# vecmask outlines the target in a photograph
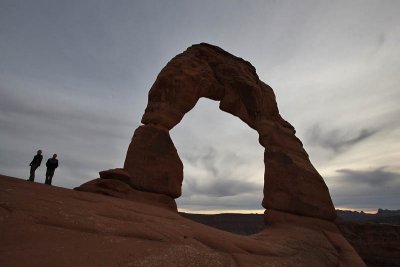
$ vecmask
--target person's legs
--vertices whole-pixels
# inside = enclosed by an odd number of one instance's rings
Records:
[[[52,180],[54,173],[55,170],[52,170],[49,177],[49,183],[47,184],[51,185],[52,181]]]
[[[45,184],[50,185],[51,185],[53,174],[54,176],[54,170],[52,170],[48,169],[46,172],[46,177]]]
[[[38,167],[39,166],[36,166],[32,165],[30,169],[30,176],[28,180],[29,181],[34,181],[35,176],[35,172]]]
[[[47,169],[46,173],[45,184],[48,184],[49,174],[49,170]]]

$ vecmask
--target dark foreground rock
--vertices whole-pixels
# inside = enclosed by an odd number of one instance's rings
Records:
[[[347,240],[350,242],[369,267],[400,267],[400,226],[398,225],[365,223],[343,222],[339,222],[338,226]]]
[[[337,210],[337,221],[346,222],[348,221],[353,222],[362,222],[391,224],[392,225],[400,225],[400,210],[384,210],[380,209],[375,213],[366,213],[362,211],[339,210]]]
[[[266,217],[270,219],[266,230],[251,236],[242,236],[212,228],[181,217],[178,213],[170,209],[115,197],[48,186],[0,175],[0,266],[185,266],[336,266],[366,266],[332,223],[322,220],[273,212]]]
[[[184,217],[192,220],[215,228],[233,233],[244,235],[250,235],[255,234],[260,232],[265,229],[264,218],[264,214],[236,214],[231,213],[217,214],[199,214],[183,213],[179,214]]]
[[[337,221],[336,223],[344,236],[351,244],[369,267],[396,267],[400,266],[400,225],[395,225],[383,223],[365,223]],[[248,235],[258,233],[262,231],[264,227],[262,214],[200,214],[180,213],[184,217],[206,225],[230,232],[244,235]],[[375,221],[379,218],[376,214],[373,216],[368,214]],[[393,213],[380,219],[392,218]],[[360,216],[354,216],[352,218],[358,221]],[[347,215],[346,219],[351,218]],[[342,214],[339,212],[338,217]],[[361,219],[365,219],[363,216]]]

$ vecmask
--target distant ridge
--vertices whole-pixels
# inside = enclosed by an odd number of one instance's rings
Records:
[[[260,232],[264,227],[263,214],[246,214],[232,213],[210,214],[196,214],[180,212],[180,215],[184,217],[206,225],[230,232],[245,235],[251,235]],[[337,214],[337,221],[340,222],[374,223],[385,224],[400,225],[400,210],[378,209],[377,213],[373,214],[360,211],[340,210],[336,210]]]
[[[344,236],[357,251],[369,267],[400,267],[400,210],[388,210],[380,209],[374,214],[369,214],[362,211],[336,210],[337,214],[336,224]],[[206,225],[230,232],[243,235],[251,235],[262,231],[264,224],[262,214],[235,214],[231,213],[227,214],[200,214],[180,213],[181,216]]]
[[[337,214],[337,221],[359,222],[382,223],[392,224],[396,225],[400,225],[400,210],[378,209],[377,213],[374,214],[366,213],[362,211],[339,210],[336,210]]]

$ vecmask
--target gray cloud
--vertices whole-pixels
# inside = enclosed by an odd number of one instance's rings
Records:
[[[398,204],[400,200],[399,194],[400,190],[400,173],[394,172],[387,170],[387,167],[381,167],[371,170],[355,170],[345,169],[337,170],[338,176],[326,178],[331,184],[330,189],[335,205],[338,206],[350,207],[362,209],[376,209],[383,207],[394,209],[398,208]]]
[[[116,127],[129,124],[128,117],[123,116],[119,106],[113,107],[113,112],[107,112],[105,109],[103,112],[99,112],[99,103],[93,102],[87,102],[88,99],[80,100],[73,97],[67,92],[60,92],[44,91],[39,95],[34,92],[29,92],[19,93],[0,84],[0,112],[12,115],[20,115],[26,117],[30,117],[35,120],[44,119],[67,122],[72,120],[79,121],[83,121],[91,123],[104,124],[110,127]]]
[[[392,182],[396,181],[400,183],[400,174],[388,171],[385,171],[386,167],[381,167],[374,170],[366,171],[359,171],[347,169],[341,169],[336,171],[341,175],[341,181],[351,181],[351,183],[359,183],[366,184],[372,187],[388,186]]]
[[[232,197],[214,197],[210,196],[206,197],[193,197],[195,196],[187,197],[183,196],[177,200],[178,208],[183,209],[194,211],[207,211],[211,210],[216,211],[221,210],[219,211],[239,210],[246,211],[263,210],[263,207],[261,206],[262,200],[262,194],[243,194],[238,196]]]
[[[178,209],[187,209],[195,211],[208,210],[261,210],[263,209],[261,205],[263,197],[262,188],[257,189],[259,190],[254,190],[251,192],[243,192],[243,190],[240,194],[229,196],[215,196],[207,194],[192,194],[192,193],[183,191],[183,195],[177,199]]]
[[[247,177],[240,177],[240,168],[246,168],[246,161],[234,153],[226,151],[222,152],[206,145],[204,148],[196,151],[198,153],[187,153],[182,157],[184,164],[189,164],[197,170],[185,174],[183,189],[190,194],[197,195],[205,195],[218,197],[233,196],[242,194],[251,193],[258,191],[263,187],[258,183],[251,182],[246,180]],[[218,163],[220,161],[224,162],[224,164]]]
[[[218,164],[217,159],[223,155],[218,154],[217,150],[209,149],[205,149],[203,156],[192,156],[190,161],[183,159],[185,166],[191,165],[196,167],[195,170],[187,171],[185,167],[185,175],[182,189],[183,193],[182,197],[176,200],[180,209],[187,209],[195,211],[202,210],[257,210],[262,209],[261,204],[263,195],[262,190],[262,183],[258,183],[246,180],[246,177],[240,177],[240,173],[235,173],[235,168],[246,168],[235,160],[227,161],[230,164]],[[236,159],[236,156],[231,157]],[[224,152],[225,158],[227,156]]]
[[[219,177],[212,177],[212,181],[201,183],[197,182],[195,178],[189,179],[185,187],[184,185],[183,190],[188,190],[188,194],[209,196],[215,197],[236,196],[242,194],[259,192],[262,187],[260,184],[253,183],[246,181],[242,181],[230,179],[223,179]]]
[[[264,148],[258,142],[258,134],[239,119],[218,109],[218,102],[201,99],[194,109],[186,115],[182,122],[172,130],[171,134],[184,165],[183,195],[177,200],[178,208],[193,210],[227,210],[231,209],[242,210],[261,210],[264,168],[263,157]]]
[[[377,40],[378,46],[378,48],[382,48],[380,47],[384,45],[386,40],[385,41],[386,37],[384,32],[381,32],[378,36]]]
[[[314,124],[306,133],[306,140],[309,144],[323,147],[323,148],[331,150],[336,153],[339,153],[363,141],[379,132],[379,130],[373,129],[364,129],[358,130],[355,134],[344,130],[339,129],[331,130],[323,130],[319,124]]]
[[[200,153],[194,154],[193,152],[184,154],[182,159],[185,159],[190,163],[194,165],[199,165],[207,170],[211,172],[213,177],[217,177],[219,173],[219,172],[216,166],[216,161],[217,153],[215,149],[211,147],[206,147],[206,149],[201,149]]]

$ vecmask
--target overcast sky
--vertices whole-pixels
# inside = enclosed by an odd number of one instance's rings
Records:
[[[147,94],[157,75],[170,59],[191,45],[202,42],[211,43],[251,62],[256,67],[259,77],[274,89],[281,115],[295,127],[314,165],[325,179],[337,208],[372,210],[380,208],[399,209],[400,198],[400,1],[214,1],[203,1],[35,0],[0,0],[0,173],[25,179],[29,176],[29,164],[37,149],[43,149],[45,162],[53,153],[58,153],[60,165],[53,179],[54,185],[72,188],[97,177],[99,171],[122,166],[133,131],[138,127],[147,103]],[[184,165],[183,195],[177,202],[181,210],[196,212],[243,211],[252,212],[261,210],[263,179],[263,148],[258,143],[257,134],[237,118],[218,109],[218,103],[208,99],[201,99],[196,107],[170,132]],[[44,182],[45,166],[37,170],[36,182]]]

